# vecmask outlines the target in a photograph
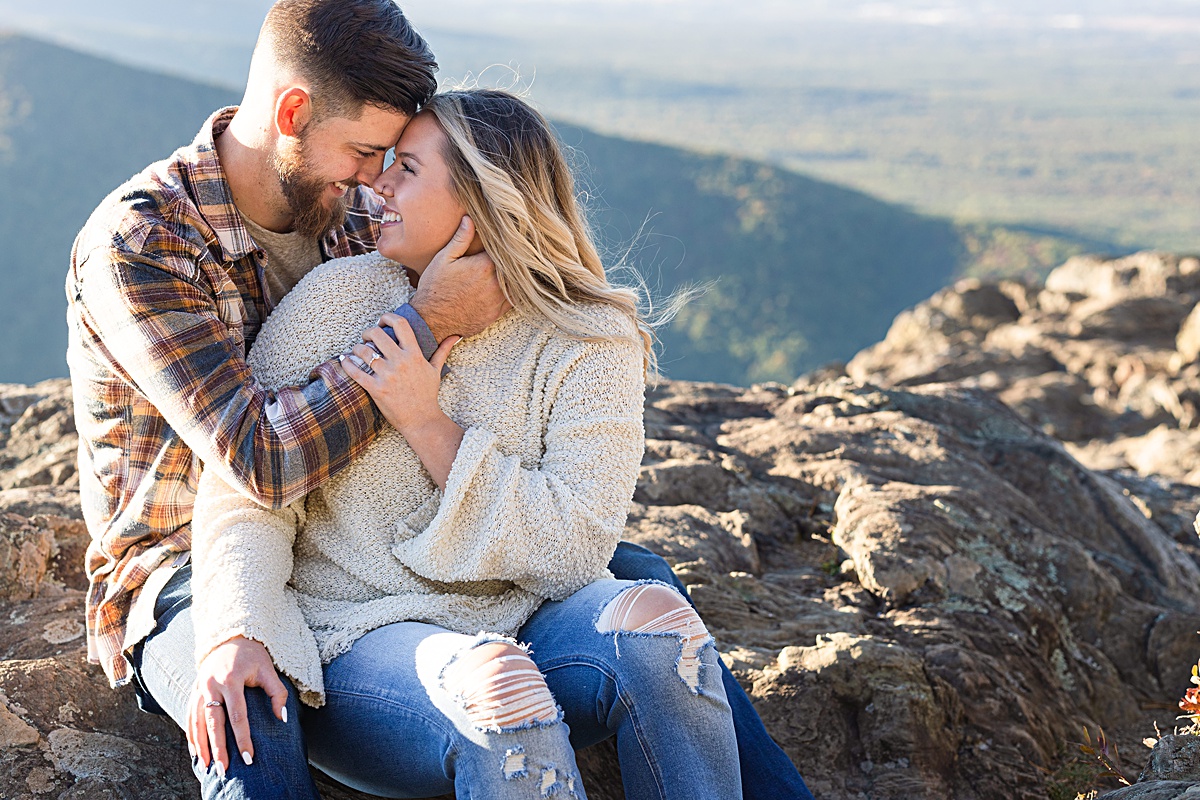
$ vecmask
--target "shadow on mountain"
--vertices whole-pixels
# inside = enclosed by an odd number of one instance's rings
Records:
[[[589,203],[594,224],[609,253],[616,256],[632,246],[629,258],[660,296],[682,285],[717,281],[705,296],[689,304],[670,328],[663,332],[663,369],[671,378],[745,383],[762,380],[786,380],[828,361],[844,359],[883,336],[895,314],[952,281],[968,256],[957,227],[950,221],[923,216],[860,193],[757,162],[728,156],[700,154],[654,144],[610,138],[571,126],[559,127],[564,140],[579,151],[578,166],[595,195]]]

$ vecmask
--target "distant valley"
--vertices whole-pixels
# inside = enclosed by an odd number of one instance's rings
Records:
[[[628,261],[660,297],[683,285],[717,281],[710,293],[693,303],[663,335],[663,369],[670,377],[738,383],[788,379],[829,361],[844,360],[882,337],[895,314],[988,260],[989,254],[1049,247],[1056,258],[1087,249],[1109,250],[1107,245],[1037,231],[961,225],[909,211],[862,194],[753,161],[604,136],[562,124],[563,139],[574,148],[594,221],[611,263]],[[0,339],[9,344],[0,355],[0,381],[28,382],[66,374],[63,282],[73,237],[97,202],[131,174],[190,140],[212,109],[238,101],[238,92],[129,67],[22,36],[0,37],[0,180],[9,190],[0,197],[0,309]]]

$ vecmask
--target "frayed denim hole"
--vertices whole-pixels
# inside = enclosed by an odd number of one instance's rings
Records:
[[[683,657],[683,649],[681,644],[680,653],[676,661],[676,674],[693,695],[711,697],[711,691],[705,687],[705,683],[708,678],[710,667],[701,657],[706,649],[710,649],[716,653],[716,640],[710,635],[698,645],[695,652],[695,657],[697,661],[697,686],[690,687],[679,673],[679,665]],[[719,653],[715,657],[720,658]]]
[[[600,620],[610,605],[626,592],[643,585],[657,585],[665,587],[671,590],[681,597],[683,596],[676,587],[662,581],[647,578],[634,581],[623,587],[604,603],[598,607],[593,616],[593,628],[602,635],[612,634],[615,657],[620,660],[619,636],[623,634],[629,634],[634,632],[619,630],[600,630]],[[687,599],[683,598],[686,604]]]
[[[540,790],[543,798],[560,796],[564,794],[571,798],[579,798],[576,788],[576,775],[568,773],[564,774],[553,765],[550,765],[543,770]]]
[[[502,767],[505,780],[509,781],[528,777],[528,770],[526,766],[526,760],[524,748],[519,745],[507,750],[502,761]]]
[[[546,729],[555,726],[563,721],[563,713],[561,707],[555,702],[555,713],[553,718],[545,720],[537,719],[510,726],[490,726],[477,727],[481,732],[498,733],[517,733],[525,731]]]
[[[550,797],[558,793],[562,786],[558,779],[558,772],[554,764],[549,764],[543,768],[541,775],[540,790],[541,798]]]
[[[702,650],[708,645],[715,645],[715,641],[692,606],[677,588],[663,582],[649,579],[635,582],[621,590],[600,607],[595,614],[593,622],[595,629],[602,635],[612,634],[615,656],[620,659],[619,637],[623,636],[652,638],[673,637],[679,642],[679,650],[674,663],[676,675],[692,695],[700,695],[706,666],[700,657]],[[659,631],[646,631],[625,629],[618,627],[606,630],[601,630],[601,620],[613,605],[628,593],[643,585],[655,585],[665,587],[685,603],[674,610],[690,615],[706,634],[688,654],[688,643],[691,636],[685,635],[686,631],[667,630]],[[683,671],[685,655],[695,661],[696,676],[694,686],[685,676]],[[640,598],[635,598],[632,602],[637,603]]]
[[[532,713],[534,718],[511,725],[500,725],[478,719],[471,707],[471,698],[466,694],[471,685],[465,681],[463,688],[452,692],[446,684],[448,671],[456,664],[462,656],[485,644],[500,643],[511,646],[523,654],[534,671],[539,671],[532,659],[529,648],[509,637],[480,632],[472,643],[457,651],[440,670],[438,676],[439,686],[465,714],[475,730],[487,733],[508,733],[547,728],[563,722],[563,710],[555,700],[543,678],[541,689],[545,692],[546,698],[536,698]],[[550,706],[554,711],[546,718],[541,718],[536,715]]]
[[[512,645],[529,656],[531,652],[528,645],[517,642],[514,638],[480,631],[469,644],[454,653],[439,671],[437,678],[440,689],[448,694],[445,684],[445,674],[459,659],[462,655],[486,643],[501,642]]]
[[[613,602],[616,598],[625,592],[642,585],[653,584],[663,586],[671,590],[682,597],[683,597],[676,586],[654,579],[640,579],[630,583],[619,590],[606,602],[599,606],[594,613],[592,622],[594,629],[603,634],[613,633],[616,631],[601,631],[599,628],[599,621],[608,605]],[[683,601],[687,602],[686,596]]]

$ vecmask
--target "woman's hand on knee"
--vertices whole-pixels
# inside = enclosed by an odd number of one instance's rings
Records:
[[[245,687],[261,687],[271,700],[274,715],[286,724],[286,706],[288,691],[276,672],[274,663],[262,643],[239,636],[225,642],[212,650],[200,663],[189,703],[186,731],[189,748],[206,768],[215,760],[217,771],[224,775],[230,764],[230,753],[225,733],[226,718],[233,729],[237,753],[247,765],[252,764],[254,752],[250,734],[245,698]]]

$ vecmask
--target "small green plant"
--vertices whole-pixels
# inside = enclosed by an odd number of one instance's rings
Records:
[[[1097,767],[1090,761],[1086,762],[1077,757],[1073,758],[1048,777],[1047,800],[1090,800],[1096,796],[1096,790],[1091,788],[1097,784]]]
[[[1102,728],[1098,728],[1097,740],[1093,743],[1086,725],[1083,730],[1085,743],[1079,745],[1080,752],[1095,759],[1103,769],[1096,777],[1101,778],[1114,778],[1122,784],[1127,786],[1132,785],[1124,774],[1121,766],[1119,752],[1116,744],[1108,739]]]
[[[1129,784],[1121,769],[1115,745],[1111,744],[1102,729],[1094,743],[1089,731],[1084,727],[1084,743],[1071,743],[1079,749],[1074,754],[1064,753],[1065,759],[1054,773],[1044,770],[1047,775],[1047,800],[1093,800],[1101,793],[1113,788],[1113,779],[1124,785]]]

